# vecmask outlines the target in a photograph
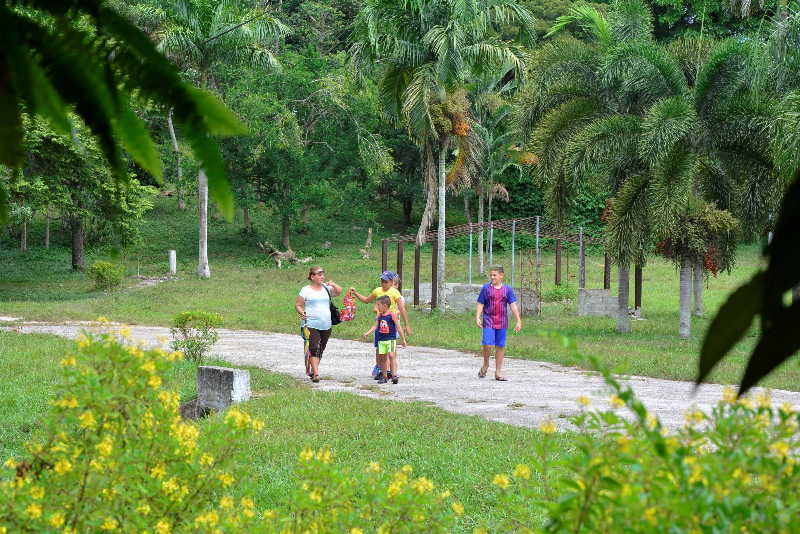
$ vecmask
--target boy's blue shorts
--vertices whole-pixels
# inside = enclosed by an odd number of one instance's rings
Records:
[[[482,345],[488,346],[505,347],[506,343],[506,339],[507,329],[483,328]]]

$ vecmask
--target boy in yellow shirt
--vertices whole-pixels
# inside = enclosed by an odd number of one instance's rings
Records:
[[[368,296],[361,295],[354,288],[350,288],[350,292],[361,302],[367,304],[374,301],[381,296],[388,296],[391,302],[389,311],[399,314],[402,319],[405,332],[408,337],[412,332],[409,322],[404,300],[401,293],[395,286],[394,280],[399,276],[392,271],[382,271],[380,278],[380,287],[375,288]],[[375,343],[376,351],[376,364],[372,372],[373,377],[380,375],[381,371],[377,351],[377,336]]]

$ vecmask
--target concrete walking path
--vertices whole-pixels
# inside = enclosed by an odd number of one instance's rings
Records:
[[[602,408],[609,407],[609,395],[601,376],[581,369],[542,362],[507,358],[503,366],[507,382],[494,381],[492,367],[485,378],[479,379],[477,375],[482,359],[477,355],[451,350],[413,346],[398,348],[400,383],[379,385],[369,375],[374,362],[374,349],[370,343],[330,338],[320,368],[321,381],[311,387],[326,391],[343,391],[381,399],[428,402],[449,411],[520,426],[534,427],[552,418],[561,429],[569,426],[565,418],[578,412],[577,397],[584,395],[592,399],[592,406]],[[222,329],[212,354],[235,365],[256,367],[306,380],[302,356],[302,341],[298,335]],[[685,412],[692,407],[708,412],[722,397],[724,386],[706,383],[695,393],[691,382],[667,380],[636,376],[624,378],[648,408],[670,429],[683,425]],[[93,329],[92,323],[71,323],[57,324],[22,322],[3,329],[27,333],[47,333],[73,338],[84,328]],[[169,329],[162,327],[131,326],[133,338],[149,345],[159,344],[158,340],[170,337]],[[800,392],[772,390],[774,403],[788,402],[800,408]]]

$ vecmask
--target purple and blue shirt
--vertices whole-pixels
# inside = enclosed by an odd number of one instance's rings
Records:
[[[507,309],[508,305],[517,301],[517,299],[512,289],[508,286],[504,284],[499,288],[493,287],[491,283],[487,283],[482,288],[477,298],[477,302],[483,304],[483,328],[508,329],[508,314]]]

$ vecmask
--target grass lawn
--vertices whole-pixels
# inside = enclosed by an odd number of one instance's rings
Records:
[[[305,446],[333,448],[337,463],[358,470],[371,461],[378,460],[387,468],[395,470],[406,464],[413,465],[416,475],[428,477],[441,487],[448,487],[465,505],[465,515],[459,526],[460,531],[471,532],[475,524],[500,518],[504,511],[495,505],[497,493],[491,483],[494,473],[511,471],[517,463],[529,461],[532,443],[539,435],[537,431],[486,421],[479,418],[452,414],[420,403],[404,403],[370,399],[349,394],[314,391],[293,379],[251,368],[251,385],[255,398],[246,404],[248,411],[264,420],[267,424],[262,434],[241,445],[251,460],[250,477],[237,490],[256,496],[260,507],[280,508],[289,489],[296,486],[295,467],[298,453]],[[37,430],[60,379],[59,360],[74,342],[47,335],[22,335],[0,331],[0,375],[17,377],[0,390],[0,458],[21,453],[23,443]],[[193,395],[195,370],[190,362],[181,362],[167,378],[164,387],[179,390],[185,400]],[[558,450],[568,450],[572,445],[572,435],[565,433],[556,435]]]
[[[92,281],[69,270],[69,250],[60,247],[46,251],[35,246],[42,228],[32,224],[30,252],[23,257],[6,238],[0,250],[0,314],[41,320],[92,319],[102,315],[118,322],[167,325],[176,313],[192,308],[223,313],[226,327],[295,333],[298,324],[292,301],[306,280],[307,265],[277,270],[256,247],[257,240],[276,240],[276,223],[265,210],[255,210],[256,236],[243,235],[240,222],[212,221],[208,232],[212,279],[199,281],[196,276],[196,218],[192,210],[179,213],[171,199],[160,199],[144,229],[144,245],[117,259],[125,263],[128,274],[161,275],[167,268],[167,249],[177,249],[180,279],[144,289],[132,288],[138,280],[126,279],[126,288],[108,293],[91,291]],[[576,339],[583,353],[595,354],[620,373],[689,380],[695,376],[700,343],[711,316],[728,295],[757,268],[761,260],[756,246],[741,247],[733,273],[710,277],[704,294],[706,318],[693,318],[691,339],[678,339],[678,275],[674,265],[660,257],[650,257],[644,272],[643,321],[633,321],[631,334],[617,335],[613,318],[576,317],[574,301],[545,303],[541,318],[526,318],[523,332],[510,337],[508,356],[572,364],[570,357],[536,335],[538,329],[554,330]],[[336,220],[312,219],[308,233],[293,235],[293,247],[302,255],[310,255],[327,270],[328,278],[346,286],[354,285],[363,293],[376,286],[380,260],[379,233],[371,260],[362,260],[358,252],[367,231]],[[412,344],[478,351],[479,336],[471,314],[431,313],[411,310]],[[755,329],[711,375],[711,382],[737,383],[755,337]],[[800,368],[790,364],[772,374],[763,385],[793,390],[800,390]],[[353,339],[366,329],[370,315],[368,307],[361,304],[358,320],[335,327],[334,336]],[[453,282],[467,279],[467,255],[448,254],[447,280]],[[602,255],[587,256],[587,287],[602,287]],[[553,252],[543,251],[543,292],[552,292]],[[577,255],[571,251],[564,275],[573,289],[577,284]],[[404,270],[409,285],[413,268],[413,247],[407,247]],[[430,281],[430,247],[423,250],[423,281]],[[495,254],[495,261],[510,267],[510,254]],[[106,257],[98,250],[89,260]],[[327,240],[333,242],[330,251],[321,245]],[[474,281],[480,281],[475,266]]]

